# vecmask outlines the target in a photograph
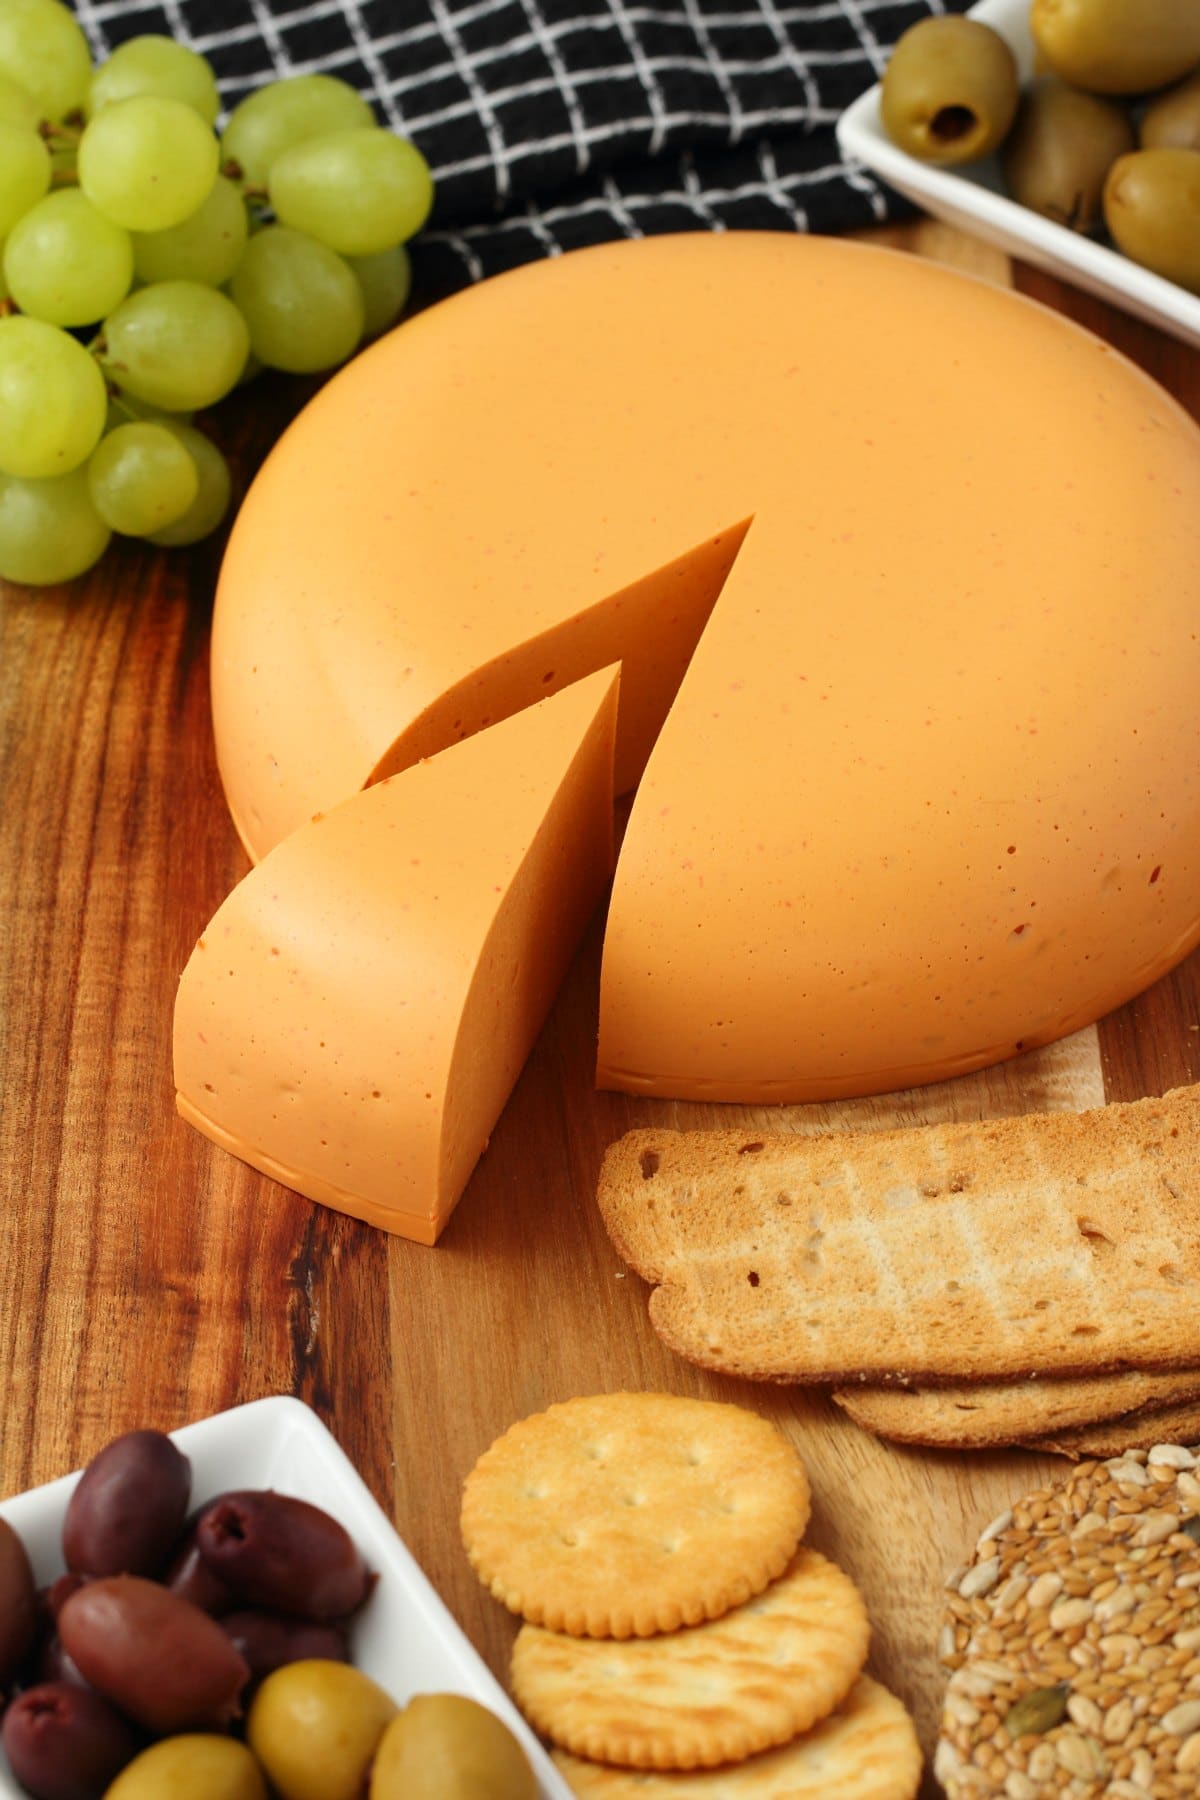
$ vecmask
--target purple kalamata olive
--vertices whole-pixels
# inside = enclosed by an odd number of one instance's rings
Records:
[[[305,1501],[270,1491],[247,1491],[225,1495],[202,1512],[196,1526],[196,1542],[207,1566],[229,1587],[242,1604],[317,1620],[345,1618],[358,1609],[375,1583],[349,1533],[327,1513]]]
[[[57,1634],[57,1617],[65,1600],[85,1582],[85,1577],[66,1573],[38,1591],[36,1598],[36,1629],[33,1644],[18,1676],[18,1686],[28,1687],[61,1681],[87,1686],[64,1652]]]
[[[136,1723],[158,1736],[188,1730],[221,1729],[238,1715],[240,1695],[249,1677],[249,1667],[217,1623],[198,1608],[158,1584],[139,1577],[119,1576],[95,1580],[70,1597],[59,1615],[59,1632],[64,1648],[89,1683]]]
[[[39,1593],[39,1600],[50,1622],[56,1624],[60,1612],[67,1599],[81,1587],[86,1584],[87,1577],[74,1573],[66,1573],[58,1577]]]
[[[0,1517],[0,1694],[6,1692],[34,1644],[38,1621],[37,1590],[28,1556],[20,1536],[6,1520]]]
[[[221,1626],[250,1668],[252,1687],[284,1664],[301,1660],[348,1661],[349,1653],[345,1630],[339,1624],[310,1621],[259,1610],[248,1609],[227,1614],[221,1620]]]
[[[36,1684],[59,1683],[82,1687],[89,1685],[65,1650],[57,1631],[53,1631],[42,1644],[33,1666]]]
[[[99,1800],[119,1771],[135,1756],[141,1744],[130,1724],[99,1694],[63,1683],[47,1683],[26,1690],[6,1708],[0,1734],[13,1774],[36,1800]]]
[[[100,1577],[125,1573],[155,1577],[161,1573],[186,1517],[191,1485],[191,1463],[165,1434],[150,1429],[129,1432],[108,1443],[85,1468],[69,1500],[63,1527],[63,1551],[69,1571]]]
[[[224,1582],[208,1567],[197,1546],[194,1520],[177,1547],[163,1578],[164,1585],[174,1593],[214,1617],[219,1617],[239,1604]]]

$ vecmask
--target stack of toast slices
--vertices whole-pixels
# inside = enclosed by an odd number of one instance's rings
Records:
[[[635,1131],[610,1147],[601,1172],[598,1203],[617,1251],[652,1285],[650,1320],[668,1346],[701,1366],[752,1379],[821,1384],[862,1427],[899,1442],[961,1449],[1019,1444],[1081,1458],[1200,1439],[1200,1095],[1198,1084],[1155,1098],[1094,1109],[903,1129],[760,1137],[740,1132]]]

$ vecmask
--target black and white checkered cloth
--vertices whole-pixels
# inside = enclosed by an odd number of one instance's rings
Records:
[[[206,54],[215,66],[227,106],[272,77],[323,70],[355,84],[371,99],[381,120],[416,143],[433,167],[437,196],[434,217],[414,248],[418,295],[425,300],[536,257],[615,238],[676,230],[741,228],[834,231],[870,226],[900,215],[902,203],[867,172],[842,160],[833,131],[839,112],[878,78],[900,32],[930,12],[963,11],[969,0],[621,0],[239,0],[74,0],[97,57],[140,32],[167,32]]]

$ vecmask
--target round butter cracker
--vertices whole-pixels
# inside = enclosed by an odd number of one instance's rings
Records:
[[[940,1658],[950,1671],[934,1768],[949,1798],[1027,1800],[1062,1794],[1077,1800],[1193,1799],[1200,1790],[1200,1457],[1185,1447],[1164,1443],[1102,1462],[1081,1462],[1067,1480],[1023,1498],[985,1529],[970,1565],[950,1576],[948,1610],[939,1645]]]
[[[586,1761],[561,1750],[553,1752],[554,1763],[579,1800],[719,1800],[913,1800],[919,1787],[922,1759],[914,1724],[901,1702],[871,1678],[861,1675],[840,1708],[809,1732],[776,1749],[718,1769],[663,1773],[623,1769]]]
[[[798,1452],[772,1423],[738,1406],[654,1393],[618,1393],[571,1399],[515,1424],[482,1455],[464,1483],[461,1526],[469,1561],[492,1594],[531,1623],[576,1636],[624,1638],[646,1636],[717,1618],[760,1592],[787,1567],[809,1518],[811,1492]]]
[[[755,1598],[714,1620],[664,1636],[617,1641],[573,1637],[526,1624],[513,1647],[510,1684],[517,1703],[538,1732],[561,1747],[586,1758],[642,1768],[675,1769],[718,1766],[787,1741],[831,1712],[847,1694],[867,1657],[869,1626],[864,1601],[849,1576],[814,1550],[801,1548],[784,1574]]]

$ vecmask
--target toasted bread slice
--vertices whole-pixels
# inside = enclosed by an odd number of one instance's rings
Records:
[[[836,1390],[832,1398],[864,1429],[898,1442],[953,1448],[995,1447],[1029,1442],[1031,1437],[1103,1429],[1100,1423],[1129,1420],[1171,1405],[1190,1403],[1189,1411],[1200,1409],[1200,1368],[1161,1373],[1136,1370],[1107,1375],[1044,1378],[1005,1382],[979,1381],[934,1387],[907,1387],[863,1384]]]
[[[617,1251],[654,1286],[650,1319],[665,1343],[697,1364],[755,1379],[832,1383],[903,1378],[947,1381],[1196,1367],[1196,1304],[1200,1294],[1200,1085],[1152,1099],[1094,1109],[896,1130],[760,1137],[748,1131],[633,1131],[609,1149],[600,1174],[599,1205]]]
[[[1151,1451],[1158,1446],[1200,1446],[1200,1400],[1139,1411],[1134,1414],[1056,1432],[1023,1441],[1023,1447],[1064,1455],[1074,1460],[1120,1456],[1131,1450]]]

